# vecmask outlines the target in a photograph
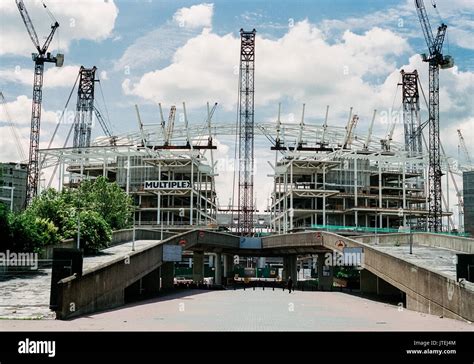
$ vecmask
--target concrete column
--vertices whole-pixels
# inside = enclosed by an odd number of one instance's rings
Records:
[[[223,274],[224,278],[228,278],[228,267],[229,263],[228,258],[229,260],[229,256],[228,254],[224,254],[223,257]]]
[[[224,258],[223,262],[224,266],[224,277],[229,278],[233,278],[234,276],[234,256],[229,254],[224,254]]]
[[[318,288],[321,290],[330,290],[332,289],[333,281],[333,267],[332,265],[326,266],[325,263],[325,257],[326,253],[318,253],[317,263],[318,283],[319,281]],[[326,272],[330,274],[328,276],[324,276],[323,272],[325,271],[324,267],[326,267]]]
[[[200,252],[194,251],[193,254],[193,280],[196,282],[203,282],[204,278],[204,252]]]
[[[287,256],[283,256],[283,266],[282,279],[286,281],[288,278],[290,274],[289,275],[290,269],[289,264],[289,260]]]
[[[222,265],[221,260],[222,254],[220,253],[216,253],[215,260],[215,284],[221,285],[222,283]]]
[[[360,271],[360,289],[362,293],[376,294],[377,292],[377,276],[365,269],[364,269]]]
[[[214,261],[214,257],[211,253],[209,256],[208,254],[208,264],[210,268],[214,267],[215,266]]]
[[[283,279],[287,281],[290,276],[296,285],[298,273],[297,270],[297,256],[295,255],[288,255],[283,257]]]
[[[162,264],[161,269],[161,287],[162,289],[166,289],[173,288],[174,286],[174,262],[167,262]]]

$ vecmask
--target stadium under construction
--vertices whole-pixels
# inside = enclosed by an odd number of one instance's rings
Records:
[[[425,100],[429,120],[422,121],[420,102],[423,90],[416,70],[401,71],[401,94],[403,111],[399,120],[390,120],[388,133],[384,137],[373,135],[376,109],[368,129],[360,132],[359,117],[350,106],[348,118],[328,121],[328,105],[325,119],[318,122],[305,122],[305,104],[299,124],[280,121],[280,106],[274,122],[261,122],[255,119],[255,53],[256,31],[240,31],[238,114],[236,122],[212,120],[218,104],[207,105],[207,115],[203,115],[204,123],[188,122],[185,102],[179,114],[183,122],[174,124],[178,113],[176,106],[171,107],[166,121],[159,103],[161,123],[143,125],[138,106],[135,105],[138,129],[118,136],[111,134],[111,120],[105,120],[94,103],[97,67],[80,68],[73,91],[77,83],[77,100],[75,117],[63,148],[39,149],[43,73],[45,62],[55,63],[58,68],[63,65],[64,55],[53,56],[46,51],[59,24],[55,23],[47,40],[41,48],[23,1],[17,0],[18,8],[38,53],[33,59],[35,63],[35,76],[29,157],[27,167],[25,205],[40,192],[40,176],[50,177],[46,187],[54,186],[57,178],[57,188],[73,188],[83,180],[104,176],[117,183],[136,201],[135,221],[137,225],[162,226],[168,229],[187,229],[196,227],[225,228],[244,236],[254,236],[257,232],[284,233],[310,228],[373,232],[390,232],[402,229],[463,233],[464,225],[473,226],[472,222],[464,223],[464,198],[457,182],[464,174],[474,169],[469,157],[465,163],[446,155],[439,136],[439,70],[454,66],[452,57],[443,55],[441,48],[447,26],[443,24],[439,27],[435,47],[423,1],[415,3],[430,53],[422,58],[430,65],[429,100]],[[235,165],[232,203],[226,208],[218,204],[216,184],[215,138],[235,136]],[[267,147],[275,152],[275,161],[268,161],[272,168],[273,190],[264,215],[257,210],[255,200],[255,138],[260,138],[259,148]],[[456,191],[458,216],[454,219],[449,196],[450,184]],[[404,142],[394,141],[395,124],[404,125]],[[14,200],[14,189],[7,185],[2,200]],[[103,136],[92,137],[93,120],[103,129]],[[49,145],[51,146],[61,122],[60,118]],[[461,145],[468,156],[462,135],[458,130]],[[74,130],[72,146],[68,146],[68,139]],[[465,191],[472,191],[471,186],[463,186]],[[464,181],[473,181],[465,176]]]
[[[426,191],[427,155],[422,153],[409,155],[404,144],[368,134],[358,136],[352,126],[358,117],[351,114],[348,127],[329,126],[325,121],[318,125],[303,123],[256,123],[255,132],[274,142],[267,145],[275,151],[274,188],[266,222],[267,232],[284,233],[301,229],[318,228],[387,232],[404,227],[426,231],[428,195]],[[139,131],[111,137],[99,137],[87,147],[77,148],[72,147],[41,150],[43,169],[56,168],[60,188],[73,187],[83,179],[104,176],[117,183],[134,198],[137,206],[136,221],[137,225],[162,226],[168,228],[217,227],[219,214],[232,214],[222,206],[223,213],[217,204],[215,182],[218,176],[215,170],[213,137],[230,136],[238,132],[235,126],[213,123],[210,112],[205,126],[190,124],[182,128],[172,128],[172,135],[167,133],[171,129],[156,125],[140,125]],[[441,168],[447,174],[460,174],[472,166],[459,164],[456,159],[445,157]],[[451,212],[446,206],[443,210],[446,231],[455,230]],[[227,226],[236,220],[224,220]]]

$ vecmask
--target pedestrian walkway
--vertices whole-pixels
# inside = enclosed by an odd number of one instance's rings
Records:
[[[116,309],[66,321],[52,320],[12,320],[0,322],[1,328],[5,330],[24,330],[28,331],[59,330],[82,331],[93,330],[120,331],[369,331],[473,331],[473,325],[461,321],[439,317],[399,308],[398,306],[377,302],[361,297],[339,292],[319,292],[295,291],[290,294],[285,290],[239,290],[218,291],[184,290],[168,295],[132,304]]]

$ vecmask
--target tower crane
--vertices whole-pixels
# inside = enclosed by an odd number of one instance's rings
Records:
[[[430,230],[434,232],[441,232],[442,224],[442,211],[441,180],[442,176],[440,158],[439,112],[439,68],[445,69],[453,66],[454,62],[451,56],[442,54],[442,48],[447,29],[447,25],[443,23],[438,27],[436,37],[434,37],[432,30],[423,0],[415,0],[415,5],[425,40],[428,46],[429,54],[422,54],[423,61],[429,63],[429,174],[429,204],[428,225]]]
[[[26,203],[30,203],[32,199],[36,196],[39,177],[39,153],[40,127],[41,115],[42,93],[44,66],[45,63],[53,63],[58,67],[62,67],[64,60],[64,55],[58,53],[55,57],[47,51],[59,24],[56,20],[51,26],[51,31],[41,47],[38,36],[25,6],[22,0],[15,0],[19,11],[29,35],[36,49],[37,53],[32,53],[32,58],[34,62],[34,79],[33,86],[32,109],[30,138],[28,168],[27,194]],[[46,5],[42,5],[46,8]]]
[[[466,145],[465,140],[462,134],[460,129],[457,129],[457,131],[459,139],[460,147],[463,151],[465,155],[466,159],[469,164],[472,164],[472,161]]]

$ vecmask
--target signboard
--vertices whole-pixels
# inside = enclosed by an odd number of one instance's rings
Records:
[[[317,232],[316,235],[316,242],[320,244],[321,242],[322,244],[322,236],[321,232]]]
[[[180,181],[145,181],[144,184],[144,189],[147,190],[158,190],[183,189],[187,189],[191,188],[191,184],[190,181],[182,180]]]
[[[178,245],[174,245],[164,244],[163,247],[163,262],[181,262],[182,258],[182,246]]]
[[[262,245],[262,240],[261,238],[251,237],[240,237],[240,244],[239,244],[241,249],[261,249]]]
[[[337,242],[336,240],[335,246],[340,249],[342,249],[346,247],[346,245],[344,241],[342,240],[338,240]]]

